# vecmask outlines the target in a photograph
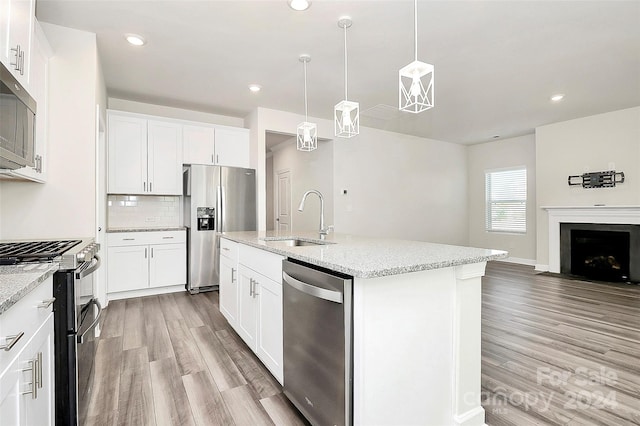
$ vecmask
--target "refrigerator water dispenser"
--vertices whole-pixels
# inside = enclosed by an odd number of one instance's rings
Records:
[[[214,220],[215,216],[215,208],[209,207],[197,207],[197,231],[211,231],[215,230],[215,224]]]

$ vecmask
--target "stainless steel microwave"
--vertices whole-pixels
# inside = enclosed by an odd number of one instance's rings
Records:
[[[0,63],[0,169],[15,169],[27,166],[34,166],[36,103],[12,75],[4,65]]]

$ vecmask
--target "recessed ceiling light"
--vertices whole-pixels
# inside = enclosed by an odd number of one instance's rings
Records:
[[[249,90],[252,92],[259,92],[261,90],[261,86],[257,84],[250,84],[249,86]]]
[[[311,4],[311,0],[288,0],[289,7],[297,11],[303,11],[309,8]]]
[[[125,37],[128,42],[133,45],[138,46],[143,46],[141,45],[147,44],[146,43],[145,39],[141,36],[134,34],[126,34]]]
[[[556,102],[561,101],[564,97],[566,95],[562,94],[554,94],[556,95],[552,95],[550,99],[554,102]]]

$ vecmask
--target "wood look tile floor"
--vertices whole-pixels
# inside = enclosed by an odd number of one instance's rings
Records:
[[[595,283],[536,273],[530,267],[490,261],[483,282],[482,331],[482,391],[487,425],[640,425],[640,286]],[[96,380],[92,392],[87,425],[299,425],[308,424],[281,392],[281,387],[228,324],[218,310],[218,292],[193,295],[179,293],[111,302],[105,313],[96,356]]]
[[[148,425],[309,425],[282,393],[281,386],[233,330],[219,311],[217,291],[192,296],[185,292],[123,300],[111,301],[105,312],[95,362],[96,377],[91,393],[87,425],[125,425],[129,426]]]

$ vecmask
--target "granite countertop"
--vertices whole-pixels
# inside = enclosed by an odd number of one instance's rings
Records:
[[[160,228],[157,227],[153,228],[152,227],[146,228],[109,228],[105,231],[108,233],[136,232],[150,232],[173,231],[181,231],[187,228],[183,226],[178,227],[174,227]]]
[[[298,232],[294,234],[286,234],[278,231],[224,232],[221,237],[329,269],[361,278],[372,278],[481,262],[506,258],[508,253],[504,251],[457,246],[406,240],[360,237],[342,234],[329,234],[322,245],[289,247],[276,240],[296,238],[305,241],[320,241],[318,232]]]
[[[24,264],[12,266],[0,266],[0,315],[12,306],[41,283],[52,275],[58,268],[58,263],[46,263],[42,264]]]

